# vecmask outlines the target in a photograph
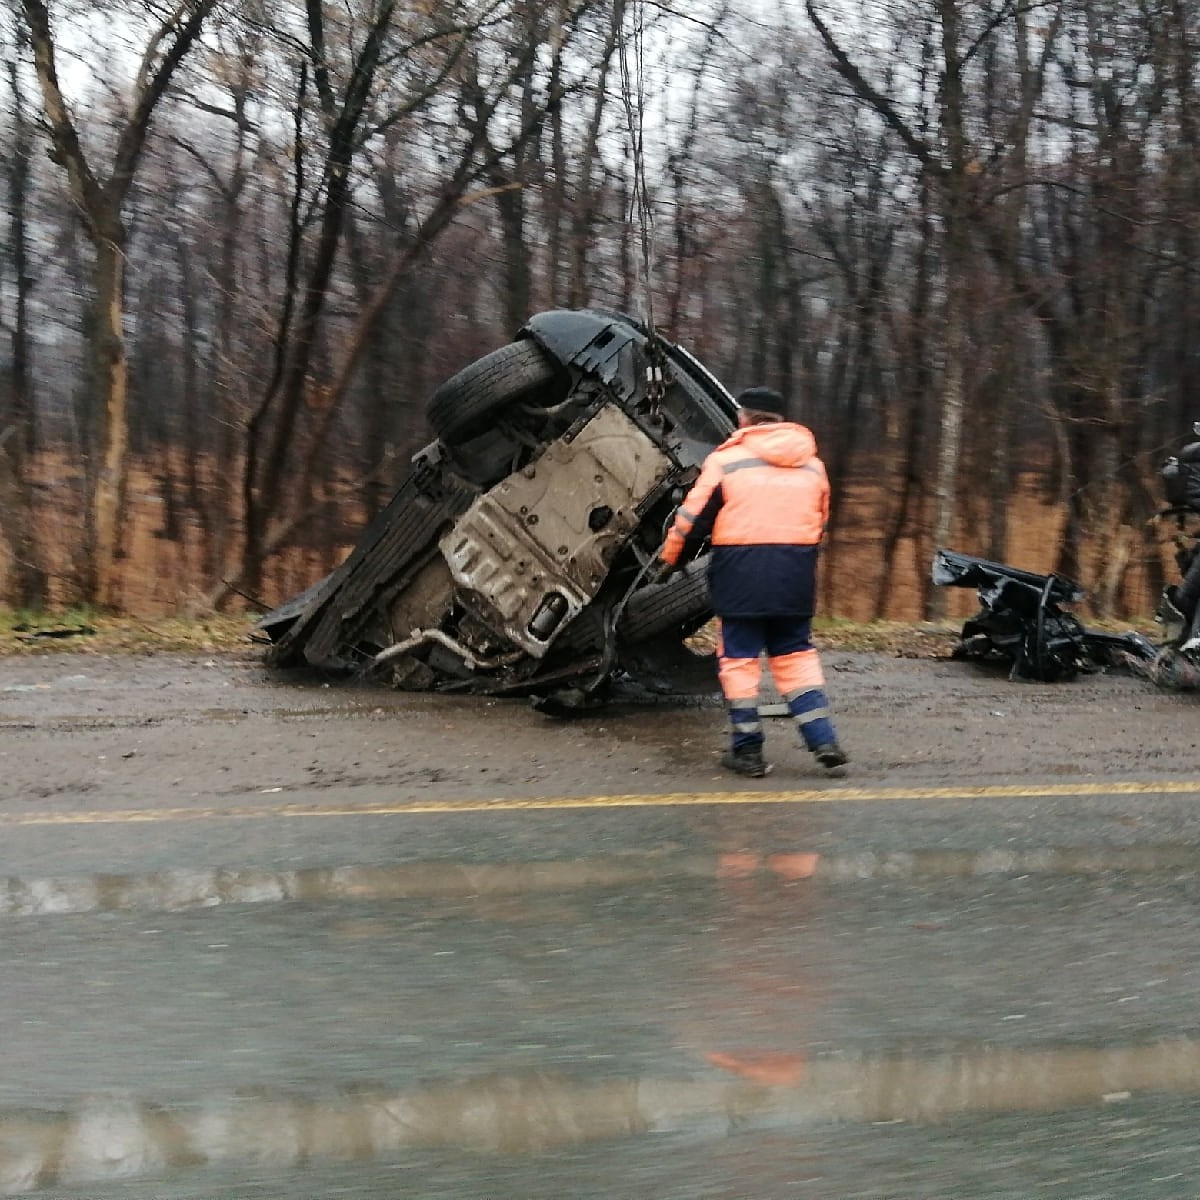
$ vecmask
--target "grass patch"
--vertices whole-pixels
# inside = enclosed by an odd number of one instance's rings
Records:
[[[813,624],[813,642],[820,649],[837,649],[849,651],[882,653],[903,657],[937,658],[948,657],[959,639],[962,627],[962,621],[938,622],[913,622],[877,621],[857,623],[838,618],[816,617]]]
[[[962,622],[928,623],[877,621],[865,623],[836,618],[816,617],[813,623],[813,642],[818,650],[839,650],[851,652],[873,652],[899,657],[936,658],[949,657],[960,635]],[[688,640],[688,644],[698,652],[715,652],[717,637],[716,622],[709,622]]]
[[[62,653],[109,654],[208,653],[223,651],[257,651],[249,637],[254,618],[246,615],[230,616],[139,618],[106,614],[88,609],[72,609],[59,612],[28,612],[0,609],[0,655],[30,655]]]
[[[253,656],[261,655],[262,646],[249,640],[255,615],[143,618],[115,616],[88,609],[75,609],[54,613],[30,613],[0,608],[0,656],[64,653],[107,654],[199,653],[238,652]],[[817,617],[814,622],[814,642],[818,649],[881,653],[897,657],[948,658],[959,638],[963,622],[854,622],[839,618]],[[1161,627],[1149,620],[1087,622],[1088,628],[1120,633],[1135,629],[1156,642],[1162,635]],[[688,640],[694,649],[705,651],[715,650],[716,628],[712,621]]]

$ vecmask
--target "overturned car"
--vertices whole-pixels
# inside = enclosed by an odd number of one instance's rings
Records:
[[[268,664],[386,672],[397,687],[530,696],[569,706],[600,696],[616,676],[654,675],[710,615],[703,557],[663,583],[653,578],[656,556],[671,518],[707,455],[737,424],[733,397],[691,354],[625,315],[595,310],[560,310],[535,315],[510,343],[476,361],[437,388],[426,411],[435,440],[417,453],[399,489],[341,567],[299,596],[260,618],[257,628],[269,639]]]

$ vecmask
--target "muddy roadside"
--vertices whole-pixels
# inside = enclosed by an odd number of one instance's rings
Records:
[[[396,792],[469,798],[727,789],[730,781],[716,764],[725,730],[712,662],[702,656],[680,692],[627,698],[580,718],[562,722],[532,711],[527,701],[402,692],[377,682],[268,670],[253,645],[199,653],[113,654],[67,652],[0,658],[1,802],[46,804],[231,803],[250,796],[380,787]],[[1112,672],[1051,684],[1010,681],[1002,670],[951,660],[954,630],[913,627],[905,639],[876,650],[838,648],[832,635],[822,647],[830,694],[853,766],[847,780],[859,786],[998,784],[1014,779],[1184,777],[1196,772],[1200,698],[1156,690],[1138,677]],[[777,764],[769,786],[808,788],[829,783],[799,747],[786,719],[767,723],[769,757]]]
[[[845,779],[829,779],[802,749],[785,718],[767,720],[768,755],[776,769],[764,780],[735,779],[718,766],[726,730],[712,662],[701,657],[689,692],[619,704],[568,722],[543,716],[525,701],[401,692],[377,683],[270,671],[255,647],[153,655],[58,653],[0,659],[0,876],[30,878],[100,872],[246,867],[275,869],[430,861],[509,863],[714,850],[878,855],[929,849],[986,852],[1063,847],[1199,844],[1200,696],[1162,692],[1130,674],[1101,674],[1056,684],[1009,682],[1004,672],[951,660],[953,633],[927,629],[904,649],[822,649],[830,693],[852,764]]]

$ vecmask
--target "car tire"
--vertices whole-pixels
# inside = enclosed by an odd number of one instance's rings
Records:
[[[617,631],[621,640],[631,645],[670,631],[686,637],[713,616],[704,563],[695,563],[662,584],[645,587],[631,595],[618,623]]]
[[[520,399],[545,402],[551,400],[560,381],[560,373],[554,362],[537,343],[527,339],[508,344],[477,360],[440,385],[429,401],[426,414],[433,431],[445,443],[454,444],[482,433],[494,417]]]

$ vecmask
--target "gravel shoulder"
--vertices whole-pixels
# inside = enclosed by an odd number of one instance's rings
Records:
[[[41,653],[0,659],[0,874],[23,879],[84,873],[226,868],[283,870],[334,865],[437,861],[507,863],[652,853],[816,851],[826,855],[1184,845],[1200,843],[1199,696],[1161,692],[1139,678],[1114,672],[1051,685],[1010,681],[1002,671],[951,660],[951,631],[913,631],[906,646],[874,651],[822,645],[827,685],[852,766],[844,779],[831,779],[807,756],[786,718],[767,719],[767,754],[775,769],[765,780],[737,780],[718,766],[727,733],[712,658],[698,657],[690,690],[640,703],[618,703],[566,722],[536,713],[526,701],[399,692],[382,684],[268,670],[253,645],[200,653]]]
[[[399,692],[380,684],[267,670],[254,646],[195,654],[58,653],[0,659],[0,804],[135,805],[146,803],[237,803],[273,790],[293,796],[376,787],[394,793],[470,798],[728,789],[729,779],[715,764],[726,733],[710,659],[699,661],[690,693],[642,703],[617,703],[569,722],[541,716],[523,701]],[[899,652],[823,648],[828,689],[854,769],[843,785],[879,787],[998,784],[1018,780],[1185,778],[1195,774],[1199,726],[1196,695],[1161,692],[1134,676],[1110,672],[1055,685],[1010,681],[1003,671],[951,660],[952,636],[936,631],[919,633]],[[832,785],[799,748],[789,723],[768,720],[768,752],[778,765],[766,785],[802,788]]]

